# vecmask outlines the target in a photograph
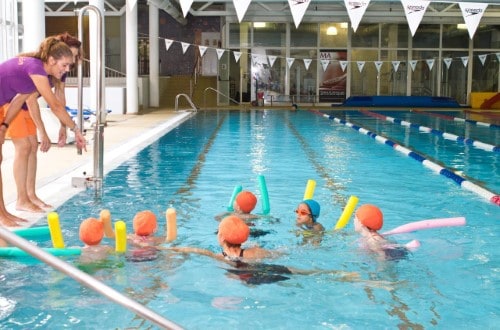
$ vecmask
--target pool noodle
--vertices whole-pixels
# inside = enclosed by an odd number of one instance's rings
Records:
[[[268,193],[265,178],[263,175],[259,175],[258,180],[259,178],[259,182],[262,198],[262,211],[264,215],[265,215],[269,214],[270,210],[270,206]]]
[[[353,212],[357,204],[359,199],[355,196],[350,196],[350,197],[344,209],[335,226],[335,230],[344,228],[347,224],[348,223]]]
[[[119,253],[125,253],[126,251],[127,246],[127,242],[126,225],[124,221],[120,220],[115,223],[115,251]]]
[[[237,195],[242,191],[242,186],[240,185],[236,185],[234,189],[230,200],[228,205],[227,209],[229,212],[233,212],[234,210],[233,205]]]
[[[53,245],[54,248],[59,248],[61,249],[65,247],[65,246],[60,226],[59,221],[59,217],[57,213],[55,212],[50,212],[47,217],[48,217],[48,224],[51,238]]]
[[[81,253],[81,248],[42,248],[42,250],[55,256],[59,256],[80,255]],[[16,247],[5,247],[0,249],[0,257],[31,257],[30,254]]]
[[[171,242],[175,240],[177,236],[176,214],[176,210],[173,208],[168,208],[166,212],[167,226],[166,242]]]
[[[389,235],[407,233],[419,230],[423,230],[427,229],[443,227],[462,226],[466,224],[465,217],[454,217],[456,218],[451,218],[431,219],[413,222],[400,226],[382,234],[386,236]]]
[[[316,181],[311,179],[310,178],[307,182],[306,188],[304,194],[303,200],[311,199],[313,198],[316,184]]]
[[[14,233],[19,236],[25,238],[35,238],[45,236],[49,237],[50,235],[50,230],[48,226],[36,226],[38,227],[33,227],[17,229],[13,230],[13,234]]]
[[[103,224],[104,232],[105,237],[110,238],[115,238],[115,232],[114,232],[112,224],[110,211],[106,209],[103,209],[100,213],[100,220],[101,220]]]

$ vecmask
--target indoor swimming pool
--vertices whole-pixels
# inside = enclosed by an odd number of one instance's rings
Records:
[[[264,207],[259,177],[264,176],[271,210],[253,223],[264,234],[249,239],[248,244],[281,251],[281,257],[268,262],[301,269],[326,271],[311,275],[289,275],[284,280],[250,284],[228,272],[228,265],[203,256],[159,251],[155,260],[135,262],[125,256],[112,254],[104,261],[88,264],[73,256],[65,259],[96,278],[186,329],[386,329],[390,328],[415,329],[492,329],[500,324],[500,301],[498,294],[500,279],[500,217],[499,206],[487,197],[500,193],[500,131],[498,126],[452,119],[465,116],[462,111],[431,113],[371,109],[366,111],[324,111],[320,113],[304,110],[201,111],[129,159],[105,176],[101,197],[91,189],[79,193],[57,209],[67,246],[82,246],[78,236],[79,223],[85,218],[98,216],[101,209],[110,209],[113,221],[124,220],[131,232],[133,215],[140,210],[151,210],[156,214],[161,225],[157,235],[162,235],[165,228],[165,210],[173,206],[177,211],[177,239],[168,245],[200,247],[218,252],[216,215],[226,211],[234,188],[239,185],[254,192],[259,200],[254,213],[261,213]],[[30,259],[0,259],[0,329],[151,329],[155,326],[46,265]],[[359,198],[358,206],[368,203],[378,205],[384,213],[384,231],[412,222],[426,219],[466,217],[466,226],[437,228],[390,236],[392,240],[403,244],[416,239],[422,246],[400,261],[381,261],[359,247],[359,235],[354,231],[352,219],[341,231],[332,230],[351,195]],[[314,198],[322,205],[319,220],[327,229],[324,235],[314,238],[295,226],[295,209],[302,199],[308,179],[316,180]],[[381,136],[407,149],[454,174],[444,176],[372,136]],[[466,189],[457,182],[455,175],[479,189]],[[353,272],[358,276],[345,278],[333,271]],[[37,240],[38,246],[50,246],[50,242]],[[114,245],[113,241],[106,239],[101,244]]]

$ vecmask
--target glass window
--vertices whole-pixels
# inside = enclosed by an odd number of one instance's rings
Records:
[[[351,95],[377,95],[377,84],[379,76],[375,66],[374,62],[378,60],[378,54],[377,50],[353,49],[351,60],[348,65],[351,65]],[[358,66],[358,62],[366,61],[360,73]]]
[[[474,52],[472,64],[473,65],[472,82],[472,92],[494,92],[498,91],[498,81],[499,63],[497,59],[496,54],[481,52]],[[484,65],[481,60],[480,54],[484,60]]]
[[[474,48],[493,49],[500,49],[500,25],[480,25],[476,31],[473,41],[474,43]]]
[[[371,48],[379,46],[379,24],[361,24],[358,28],[356,32],[352,34],[352,47],[371,47]]]
[[[253,29],[254,33],[254,41],[253,45],[259,47],[286,47],[286,24],[282,23],[265,23],[260,24],[254,23]]]
[[[380,69],[379,77],[380,85],[380,90],[379,95],[400,96],[406,95],[407,75],[407,50],[393,50],[385,51],[381,51],[381,60],[383,64]]]
[[[250,31],[251,23],[231,23],[229,26],[229,47],[246,48],[250,47]]]
[[[412,42],[414,48],[439,48],[440,32],[440,25],[434,24],[435,25],[425,24],[420,24],[416,31]]]
[[[320,24],[320,30],[319,34],[320,42],[320,47],[325,48],[347,48],[348,32],[348,23],[346,22],[344,23],[336,23]]]
[[[316,91],[317,61],[317,54],[316,50],[295,50],[290,53],[291,57],[295,59],[290,69],[290,95],[293,96],[296,102],[315,102]],[[311,60],[307,69],[304,59],[308,59]]]
[[[409,61],[410,70],[412,70],[411,95],[416,96],[433,96],[438,95],[438,86],[437,82],[438,74],[438,51],[414,51],[411,59],[416,61],[414,70],[411,69],[411,64]]]
[[[452,59],[449,67],[444,63],[442,64],[441,81],[441,96],[449,97],[453,98],[461,104],[466,104],[467,100],[467,86],[468,72],[467,67],[463,65],[462,57],[467,56],[467,52],[463,51],[443,51],[443,59],[448,58]],[[471,66],[471,63],[467,64]]]
[[[381,47],[388,48],[408,48],[408,41],[409,29],[408,24],[381,24]]]
[[[285,92],[285,91],[286,65],[287,67],[285,51],[275,49],[253,48],[252,50],[251,71],[252,75],[251,94],[251,99],[255,101],[255,96],[257,92],[263,92],[266,100],[273,98],[273,101],[281,101]],[[269,55],[276,56],[274,63],[269,63]]]
[[[290,43],[291,47],[317,47],[318,24],[314,23],[302,23],[297,30],[293,25],[291,28],[291,41]]]
[[[464,24],[443,24],[443,32],[442,39],[443,37],[442,46],[444,48],[468,48],[470,37],[469,39],[469,34],[467,29]]]

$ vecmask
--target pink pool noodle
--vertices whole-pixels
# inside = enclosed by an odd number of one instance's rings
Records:
[[[462,226],[466,224],[465,217],[457,217],[453,218],[432,219],[419,221],[406,224],[393,229],[387,232],[382,233],[382,235],[391,235],[396,234],[407,233],[420,230],[443,227]]]

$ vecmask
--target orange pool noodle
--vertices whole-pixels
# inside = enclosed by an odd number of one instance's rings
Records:
[[[221,238],[230,244],[241,244],[245,242],[248,238],[250,230],[247,224],[240,218],[236,216],[229,216],[220,221],[218,233]]]
[[[257,203],[257,199],[255,195],[252,192],[248,191],[241,191],[236,197],[235,201],[238,206],[243,213],[250,213],[255,207]]]
[[[91,246],[98,245],[101,241],[104,236],[104,230],[102,221],[95,218],[89,218],[81,222],[79,232],[80,240],[87,245]]]
[[[133,229],[135,234],[141,236],[148,236],[152,234],[156,231],[157,227],[157,219],[155,214],[148,210],[144,210],[146,211],[141,211],[136,214],[133,220]]]
[[[355,215],[360,222],[362,224],[368,228],[372,230],[378,230],[382,228],[383,224],[383,215],[381,211],[377,206],[369,204],[365,204],[358,208]]]
[[[105,209],[100,212],[100,220],[102,221],[104,228],[104,233],[105,237],[110,238],[115,238],[115,232],[114,232],[111,220],[111,215],[109,210]]]

